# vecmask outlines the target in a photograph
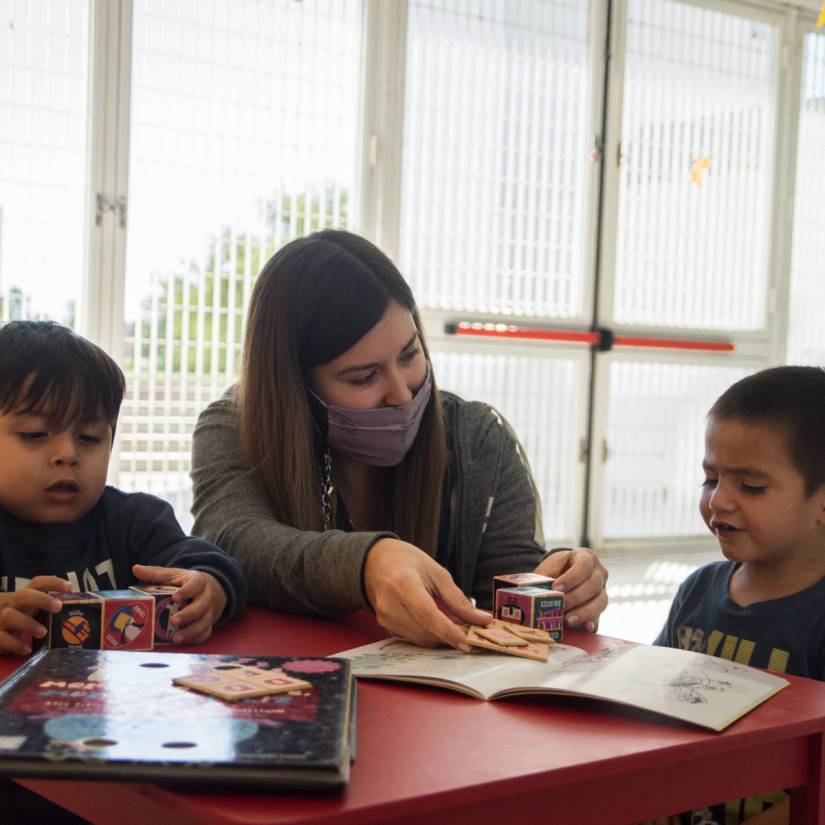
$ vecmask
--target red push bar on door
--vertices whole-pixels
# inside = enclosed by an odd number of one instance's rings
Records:
[[[513,325],[498,323],[461,322],[456,324],[447,324],[444,329],[447,333],[461,336],[488,337],[507,339],[535,340],[568,343],[595,345],[600,342],[601,336],[599,332],[572,330],[562,330],[533,327],[521,327]]]
[[[732,342],[697,339],[673,339],[654,337],[646,337],[615,335],[613,341],[614,346],[641,347],[662,348],[669,349],[716,352],[732,352],[736,349]]]
[[[615,346],[637,347],[714,352],[733,352],[736,346],[731,342],[700,339],[679,339],[649,336],[613,335],[609,330],[599,329],[591,331],[569,330],[535,327],[524,327],[501,323],[479,322],[461,322],[445,325],[446,333],[462,336],[483,337],[503,339],[533,340],[559,343],[586,344],[605,351]]]

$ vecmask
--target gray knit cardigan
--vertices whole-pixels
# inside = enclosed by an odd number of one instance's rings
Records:
[[[249,603],[274,609],[328,616],[339,615],[368,607],[362,584],[362,572],[367,552],[377,540],[392,533],[298,530],[275,520],[267,496],[246,466],[241,452],[235,387],[200,414],[193,436],[192,462],[194,533],[213,542],[238,559],[249,581]],[[459,587],[482,607],[490,606],[493,575],[531,570],[545,557],[539,501],[524,453],[508,423],[490,406],[441,391],[448,445],[448,513],[449,569]]]

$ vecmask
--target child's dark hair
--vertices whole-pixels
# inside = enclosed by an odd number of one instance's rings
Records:
[[[791,458],[796,468],[804,478],[806,495],[810,495],[825,483],[825,371],[818,367],[794,366],[782,366],[764,370],[741,379],[724,392],[711,408],[707,417],[715,420],[738,419],[748,423],[769,423],[784,430]]]
[[[125,388],[124,375],[114,360],[99,347],[65,327],[50,321],[12,321],[0,328],[0,412],[43,415],[57,431],[64,429],[73,422],[86,422],[99,419],[110,424],[113,436]]]

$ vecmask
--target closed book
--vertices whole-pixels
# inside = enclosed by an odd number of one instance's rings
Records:
[[[349,660],[314,657],[259,657],[179,653],[54,649],[36,654],[0,685],[0,775],[149,782],[170,784],[320,787],[346,784],[354,739],[354,687]],[[277,671],[305,682],[311,687],[286,693],[231,702],[173,684],[173,680],[219,668],[221,672],[244,667]]]

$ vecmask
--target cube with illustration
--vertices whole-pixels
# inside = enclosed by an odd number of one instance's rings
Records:
[[[44,641],[46,647],[109,650],[152,650],[154,645],[155,623],[155,600],[152,596],[128,590],[62,593],[56,592],[49,594],[63,603],[61,610],[49,616],[48,633]]]
[[[554,591],[542,581],[538,585],[516,586],[495,586],[502,579],[508,579],[512,576],[499,576],[494,582],[494,617],[500,620],[547,631],[553,640],[560,641],[563,636],[564,595],[560,592]],[[553,579],[545,579],[551,586]]]

